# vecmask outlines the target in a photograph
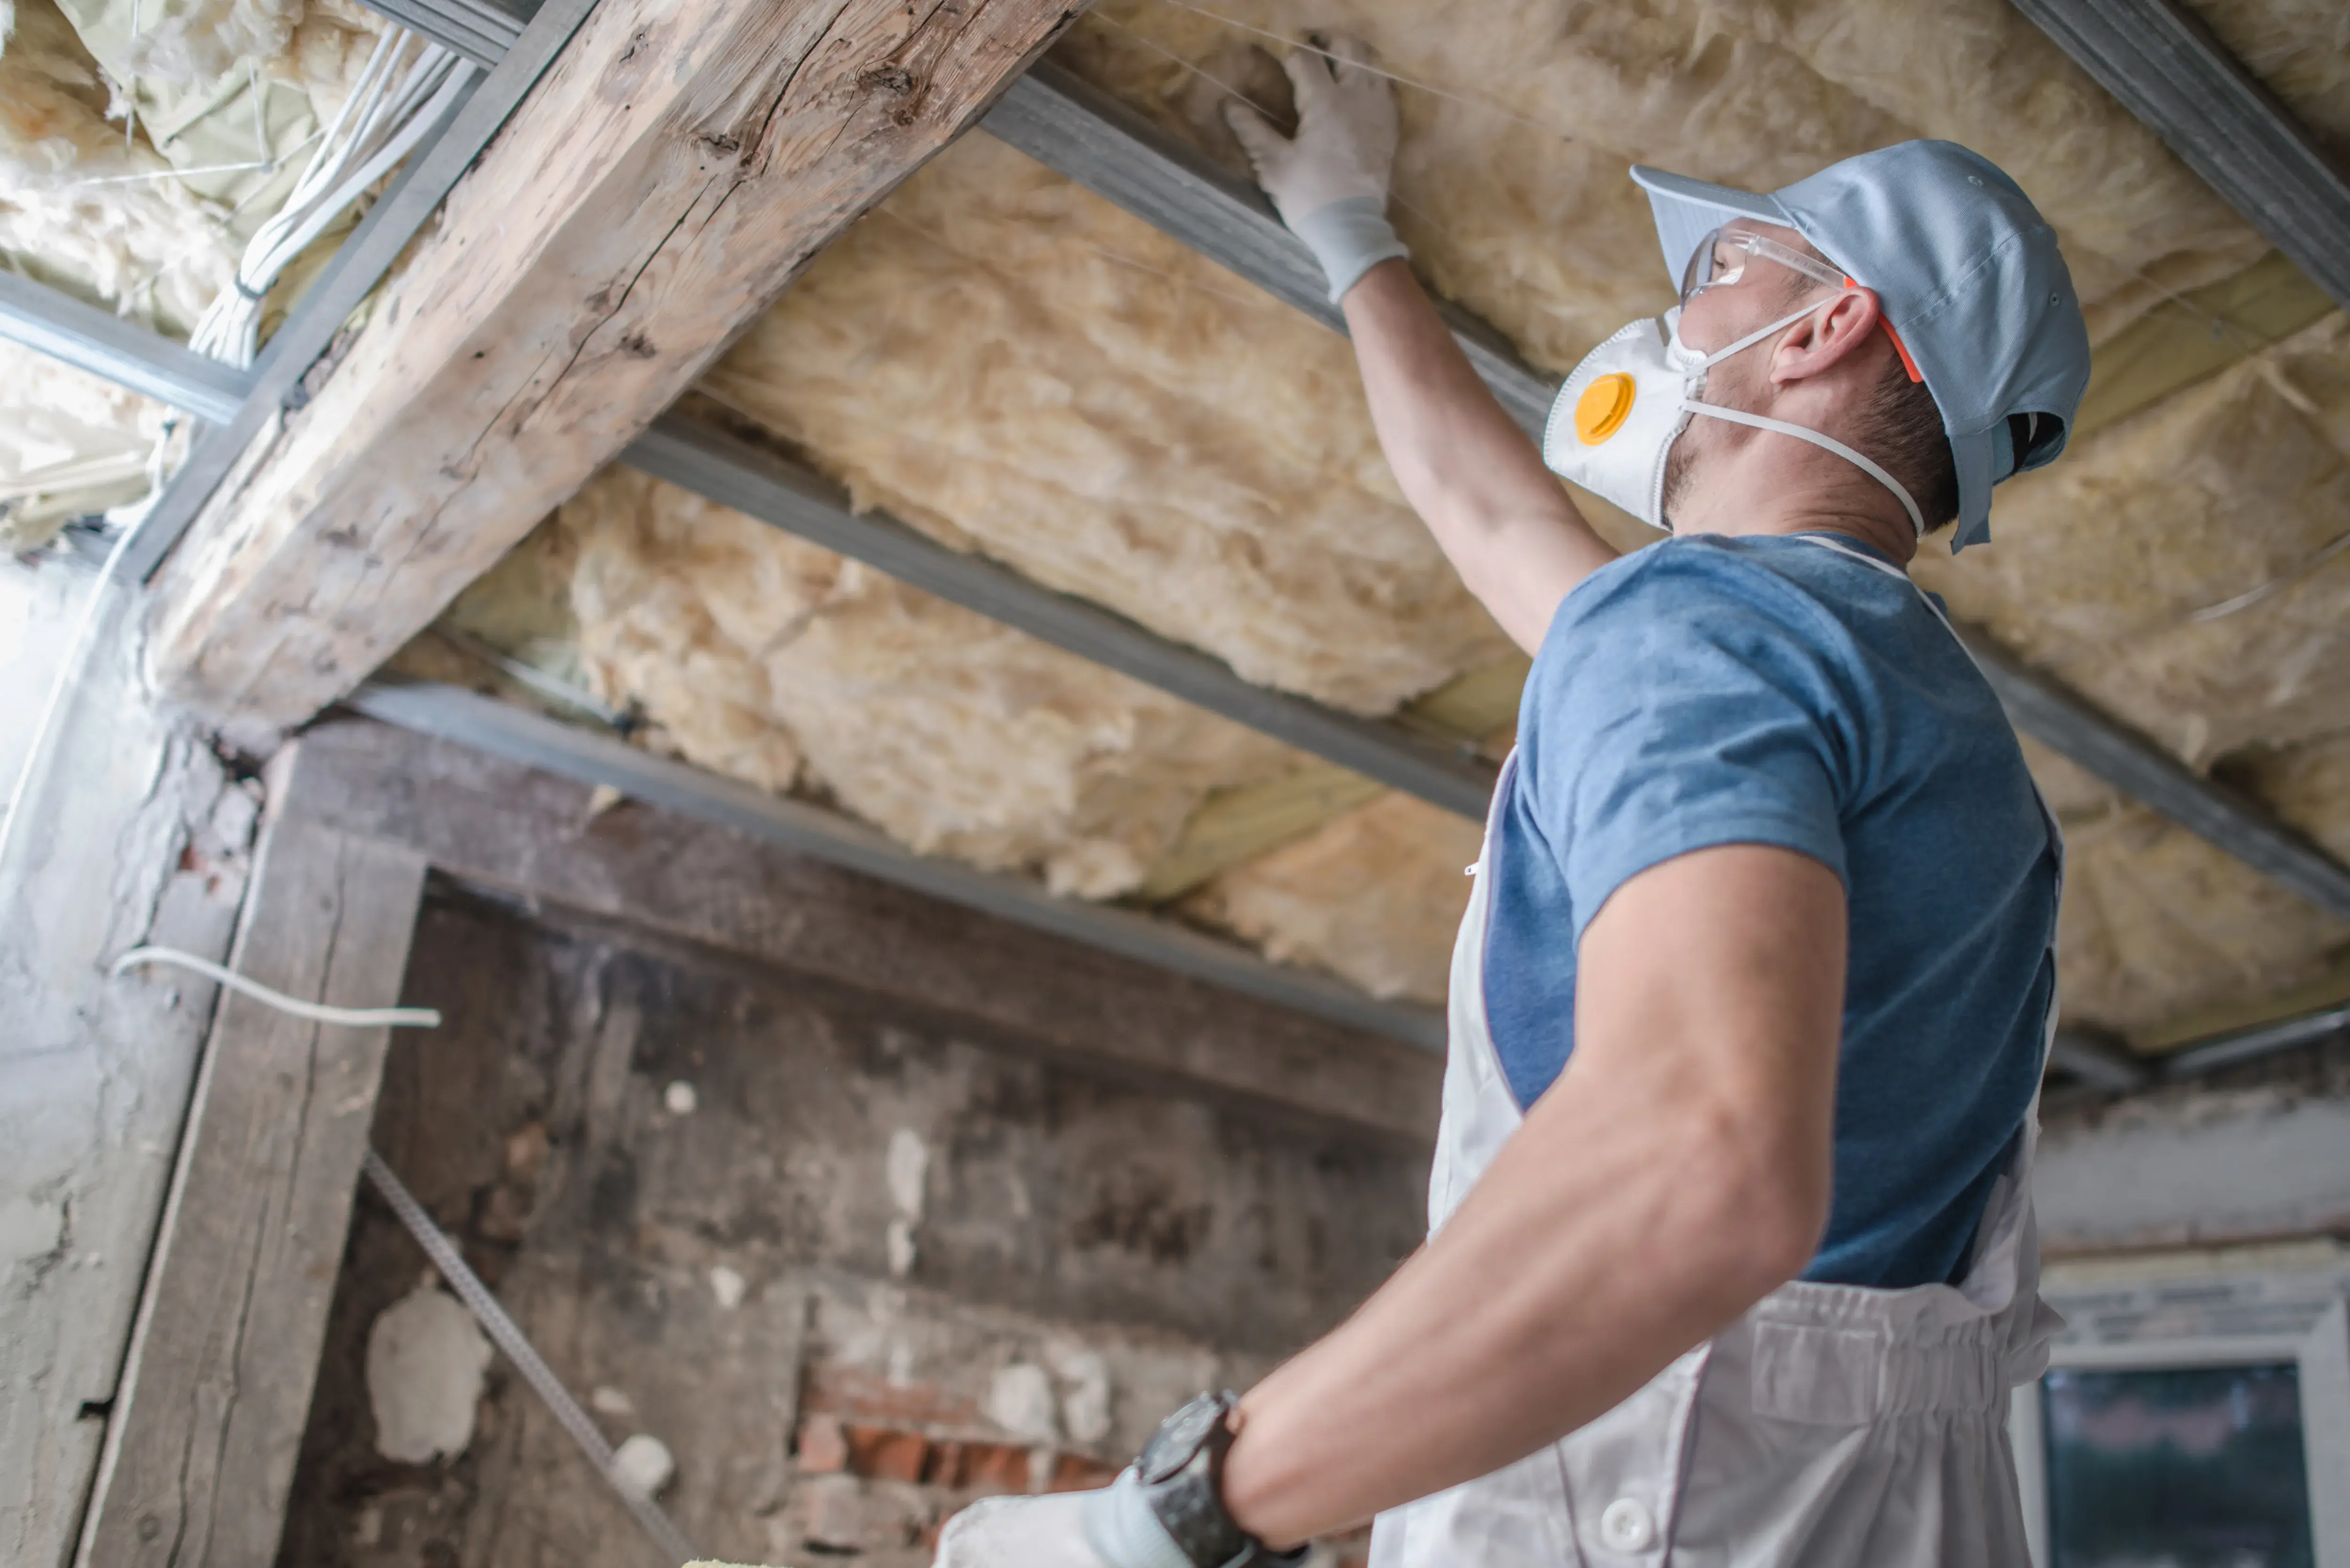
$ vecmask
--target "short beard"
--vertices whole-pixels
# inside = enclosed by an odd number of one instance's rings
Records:
[[[1719,428],[1708,437],[1692,441],[1696,426],[1702,421],[1719,427],[1723,421],[1709,421],[1708,416],[1690,413],[1686,425],[1668,448],[1659,500],[1659,520],[1669,533],[1673,529],[1672,515],[1678,503],[1684,498],[1692,483],[1705,439],[1720,439]],[[1733,375],[1723,375],[1721,366],[1708,374],[1706,389],[1698,400],[1738,411],[1752,412]]]
[[[1659,499],[1659,524],[1669,532],[1674,531],[1671,515],[1687,490],[1693,472],[1693,452],[1687,439],[1691,431],[1686,426],[1669,446]],[[1692,415],[1689,416],[1691,424],[1703,416]]]

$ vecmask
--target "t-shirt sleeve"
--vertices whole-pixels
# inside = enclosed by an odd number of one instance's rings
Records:
[[[1684,560],[1584,587],[1602,589],[1579,606],[1572,595],[1555,621],[1533,677],[1538,715],[1529,728],[1529,805],[1567,885],[1576,938],[1616,889],[1640,871],[1697,849],[1735,843],[1772,844],[1807,855],[1846,877],[1839,806],[1849,769],[1838,678],[1803,606],[1746,562]]]

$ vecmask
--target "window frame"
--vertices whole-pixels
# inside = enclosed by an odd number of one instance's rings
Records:
[[[2049,1369],[2157,1370],[2292,1364],[2298,1373],[2315,1568],[2350,1568],[2350,1282],[2248,1274],[2157,1282],[2124,1290],[2047,1291],[2048,1300],[2069,1318],[2068,1328],[2050,1346]],[[2028,1545],[2034,1568],[2049,1568],[2049,1495],[2042,1382],[2036,1377],[2012,1390],[2009,1419]],[[2248,1303],[2268,1306],[2267,1317],[2304,1317],[2306,1326],[2247,1333],[2242,1323]],[[2132,1330],[2146,1321],[2127,1308],[2147,1303],[2164,1332],[2141,1337]],[[2204,1298],[2199,1304],[2162,1304],[2168,1290]]]

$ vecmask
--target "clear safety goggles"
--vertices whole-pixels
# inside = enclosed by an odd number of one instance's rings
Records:
[[[1853,281],[1835,267],[1761,234],[1723,226],[1715,229],[1692,251],[1680,284],[1680,301],[1684,307],[1708,289],[1739,284],[1756,258],[1771,261],[1830,287],[1844,287]]]
[[[1831,288],[1859,287],[1855,279],[1827,263],[1758,234],[1724,225],[1711,232],[1691,253],[1680,284],[1680,303],[1684,308],[1708,289],[1739,284],[1757,259],[1772,262]],[[1879,322],[1897,351],[1910,381],[1921,382],[1922,375],[1889,319],[1880,314]]]

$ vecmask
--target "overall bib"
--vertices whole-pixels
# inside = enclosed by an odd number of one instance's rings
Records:
[[[2044,1370],[2047,1341],[2060,1321],[2038,1298],[2038,1249],[2028,1184],[2038,1125],[2036,1102],[1991,1195],[1961,1282],[1892,1290],[1794,1282],[1773,1292],[1727,1329],[1675,1361],[1628,1399],[1574,1433],[1498,1471],[1381,1515],[1374,1526],[1369,1568],[2023,1568],[2029,1562],[2006,1422],[2011,1389]],[[1499,1063],[1485,1013],[1482,972],[1489,906],[1484,874],[1492,819],[1451,963],[1444,1098],[1430,1197],[1430,1234],[1443,1224],[1523,1118]],[[1881,561],[1812,539],[1875,569],[1907,577]],[[1509,786],[1513,756],[1496,791],[1496,812]],[[2053,846],[2062,843],[2043,803]]]

